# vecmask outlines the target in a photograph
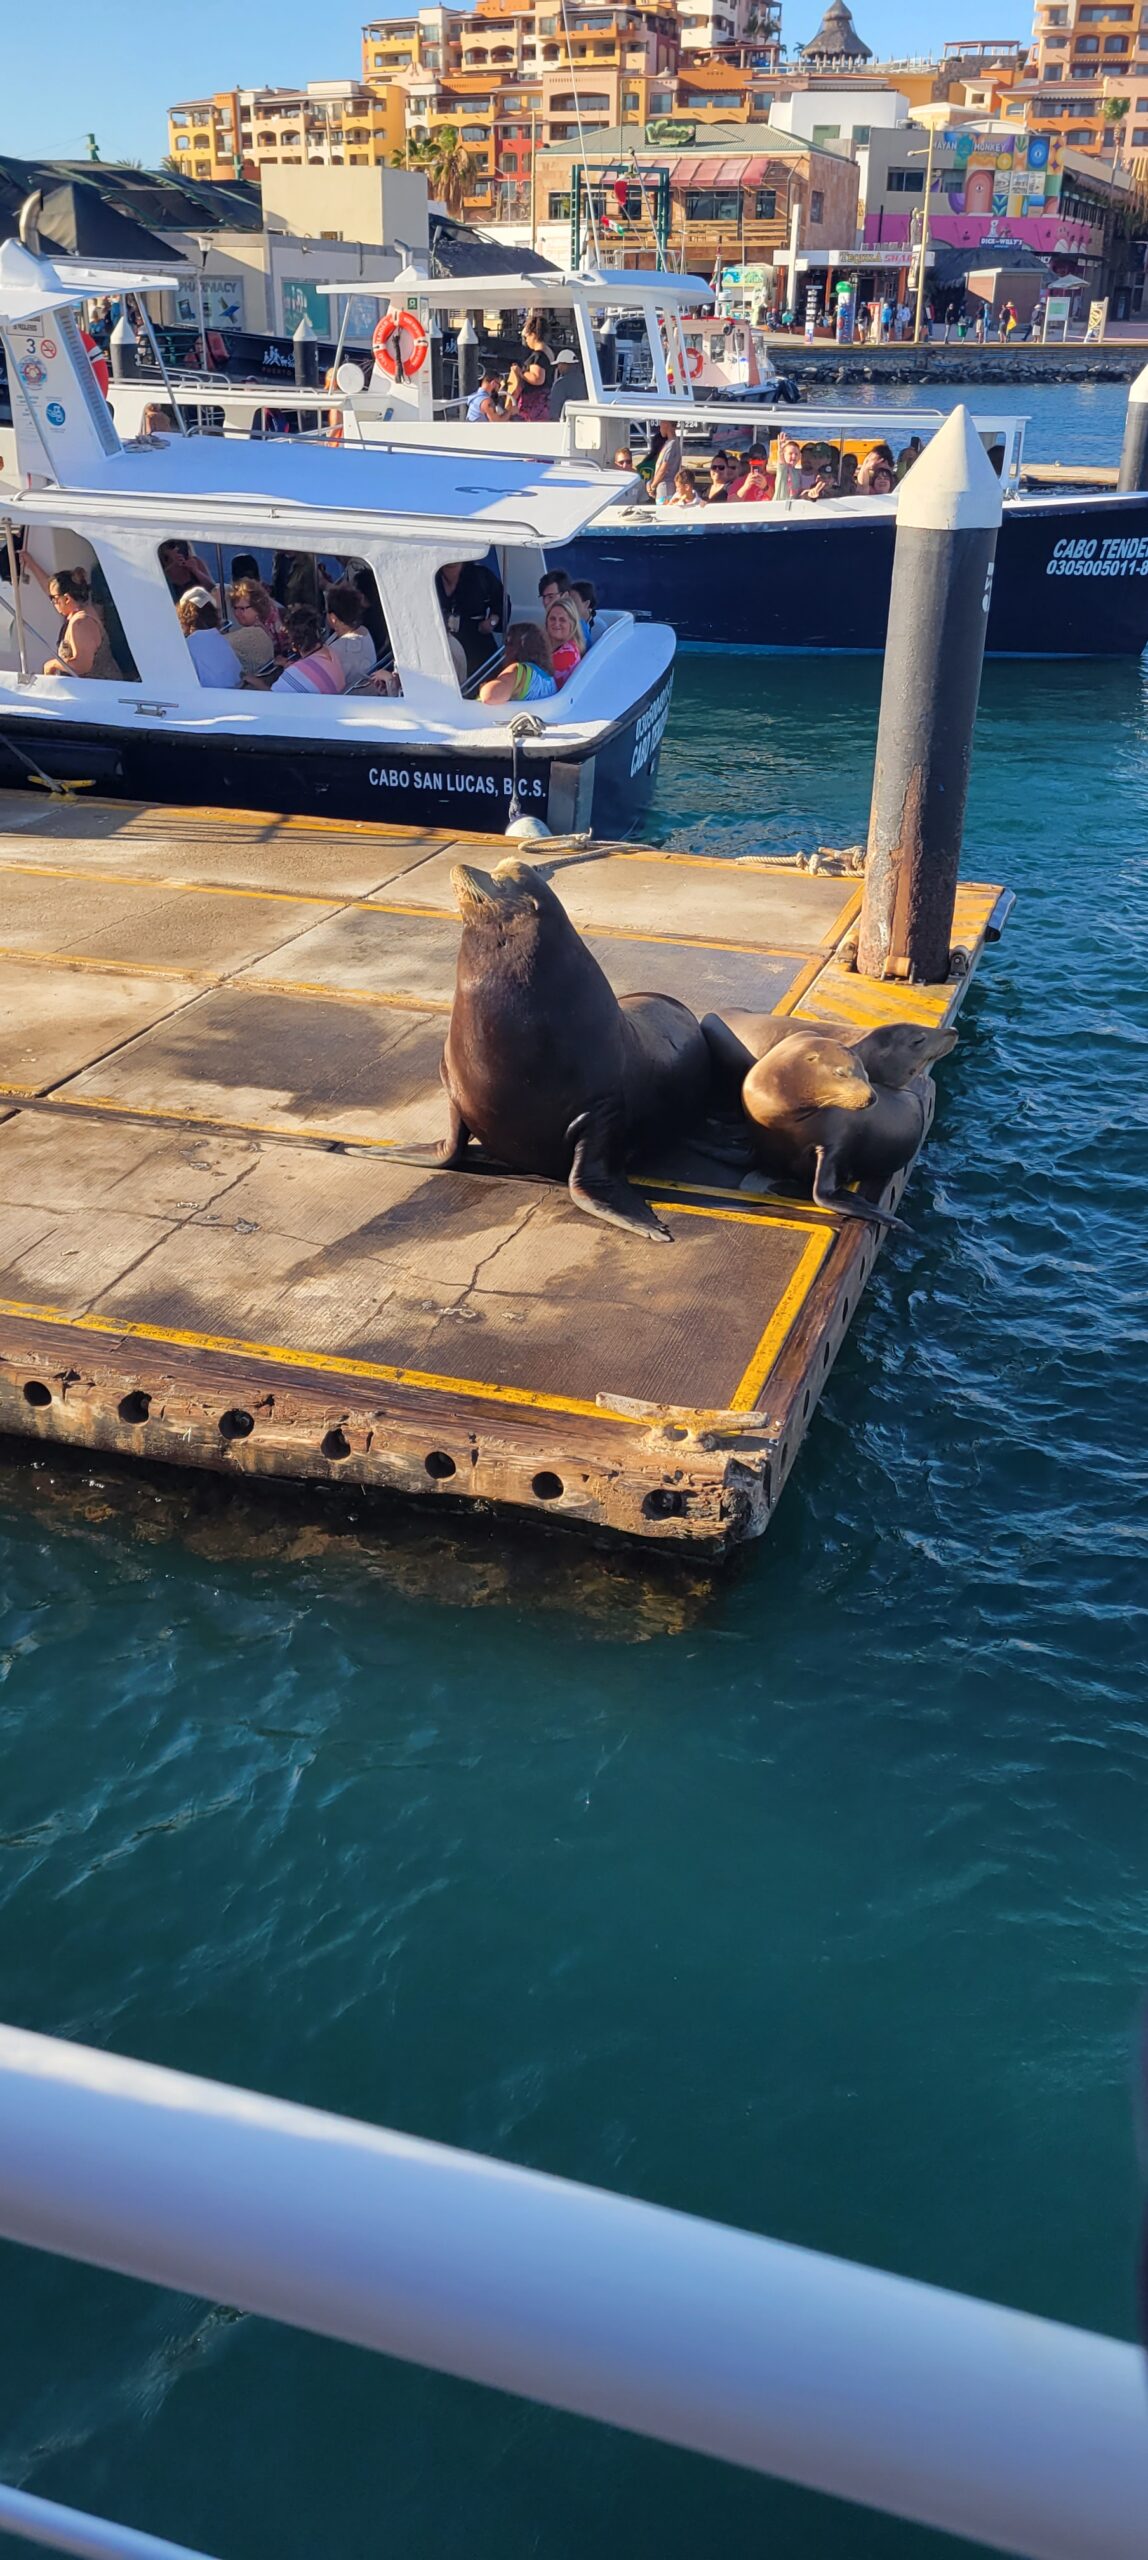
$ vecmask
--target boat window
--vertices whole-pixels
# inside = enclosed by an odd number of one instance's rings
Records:
[[[292,695],[338,695],[361,691],[396,693],[401,690],[374,574],[361,558],[306,551],[278,551],[258,546],[240,549],[173,536],[159,545],[159,561],[200,684],[216,689],[281,690],[285,700]]]
[[[18,593],[13,595],[6,546],[0,545],[0,664],[35,673],[111,682],[140,681],[105,568],[91,542],[67,527],[37,527],[12,537],[18,576]]]

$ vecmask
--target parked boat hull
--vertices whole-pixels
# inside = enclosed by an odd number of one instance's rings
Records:
[[[823,507],[763,508],[751,523],[718,507],[666,518],[650,510],[600,525],[552,556],[572,576],[592,579],[603,607],[624,607],[675,627],[679,643],[780,653],[880,652],[884,647],[895,542],[895,517],[835,512],[831,501]],[[986,646],[991,654],[1027,656],[1137,655],[1148,645],[1148,494],[1007,504],[998,545]]]
[[[449,828],[460,833],[501,833],[509,821],[514,780],[511,753],[470,752],[457,740],[445,751],[424,741],[380,738],[363,743],[258,737],[238,740],[203,729],[115,728],[29,709],[0,709],[0,779],[7,784],[36,779],[30,765],[57,780],[87,779],[111,795],[185,805],[227,806],[312,817]],[[520,812],[539,817],[554,833],[590,829],[599,836],[622,836],[638,823],[653,793],[672,690],[672,666],[609,728],[581,745],[567,745],[557,731],[524,741],[517,761]]]

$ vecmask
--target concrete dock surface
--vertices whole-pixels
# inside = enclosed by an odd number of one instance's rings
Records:
[[[721,1549],[766,1527],[879,1247],[878,1230],[777,1194],[758,1199],[685,1146],[634,1173],[674,1235],[674,1250],[660,1252],[580,1214],[563,1187],[487,1169],[450,1173],[397,1155],[446,1129],[439,1070],[459,933],[449,872],[459,858],[488,867],[508,851],[505,840],[12,792],[0,796],[0,1429],[192,1466],[362,1484],[425,1497],[512,1504],[621,1533]],[[860,980],[842,952],[861,904],[857,875],[624,846],[542,844],[522,849],[544,869],[618,992],[661,989],[701,1012],[726,1005],[854,1024],[948,1020],[963,998],[1000,893],[995,885],[962,885],[953,935],[969,966],[937,988]]]

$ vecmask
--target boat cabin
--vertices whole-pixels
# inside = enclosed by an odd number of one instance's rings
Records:
[[[122,441],[79,336],[74,299],[48,264],[10,242],[0,249],[0,329],[13,388],[14,428],[0,434],[0,766],[6,777],[85,774],[140,796],[482,828],[504,822],[511,805],[551,826],[628,827],[650,794],[672,681],[673,633],[621,610],[599,616],[580,663],[522,719],[513,704],[482,701],[482,683],[503,664],[510,629],[542,622],[539,587],[548,556],[592,522],[611,489],[595,468],[484,452],[460,465],[440,452],[171,434]],[[316,630],[291,656],[282,645],[281,625],[310,610]],[[351,648],[326,599],[350,590]],[[250,606],[252,573],[261,611],[269,594],[277,613],[261,622]]]

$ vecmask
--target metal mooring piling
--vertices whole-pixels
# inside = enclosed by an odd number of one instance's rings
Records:
[[[876,978],[899,976],[936,984],[947,977],[966,795],[1002,499],[1001,485],[966,409],[959,405],[908,474],[900,495],[857,961],[858,972]]]
[[[1133,493],[1148,490],[1148,365],[1135,378],[1129,392],[1117,484],[1118,492]]]
[[[469,310],[458,328],[456,341],[458,376],[458,396],[460,400],[467,399],[477,390],[480,377],[480,351],[478,334]]]
[[[308,315],[304,312],[293,334],[293,359],[295,383],[298,388],[314,389],[318,381],[318,347],[315,330]]]

